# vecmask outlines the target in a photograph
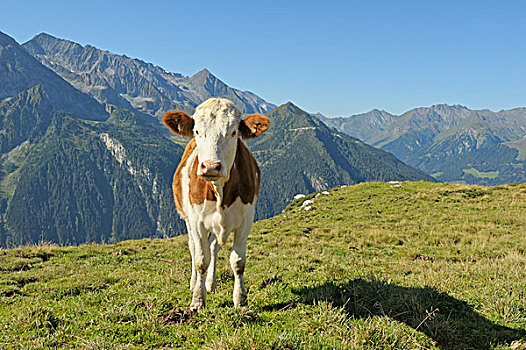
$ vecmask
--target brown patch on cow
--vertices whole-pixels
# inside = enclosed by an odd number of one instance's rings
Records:
[[[185,323],[191,321],[197,312],[194,310],[188,309],[174,308],[176,309],[169,310],[158,316],[157,319],[159,323],[169,326],[173,326],[177,324]]]
[[[192,139],[187,145],[184,151],[183,155],[175,173],[173,179],[172,187],[175,201],[176,207],[181,216],[186,219],[187,215],[183,212],[182,197],[182,186],[181,182],[182,178],[182,171],[185,166],[190,155],[192,154],[196,147],[195,139]]]
[[[261,135],[264,131],[268,129],[270,122],[268,118],[260,114],[251,114],[241,121],[239,126],[239,130],[243,139],[249,139],[257,137]]]
[[[198,204],[202,204],[205,200],[212,201],[217,201],[216,196],[213,188],[211,184],[202,178],[197,175],[199,163],[198,157],[195,157],[194,163],[190,171],[189,178],[190,176],[190,197],[189,195],[191,205]]]
[[[174,133],[182,136],[189,137],[193,136],[194,121],[189,115],[184,112],[179,110],[170,111],[163,115],[163,123]]]
[[[255,196],[259,193],[261,173],[257,162],[251,153],[241,140],[238,140],[238,144],[234,164],[230,172],[230,177],[227,183],[224,185],[223,192],[224,197],[222,205],[223,208],[230,206],[239,196],[244,204],[253,203]]]

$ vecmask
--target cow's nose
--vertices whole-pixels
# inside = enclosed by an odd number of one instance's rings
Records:
[[[220,172],[222,168],[221,162],[215,162],[207,160],[208,161],[203,161],[201,164],[201,169],[202,175],[209,176],[219,176]]]

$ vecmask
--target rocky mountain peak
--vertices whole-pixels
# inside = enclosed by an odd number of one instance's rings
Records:
[[[168,110],[173,109],[183,109],[190,112],[203,101],[211,97],[222,97],[231,99],[243,112],[248,113],[258,112],[264,113],[275,107],[252,93],[231,88],[212,74],[209,70],[205,68],[190,77],[185,77],[180,74],[170,72],[162,68],[140,60],[98,49],[90,45],[85,46],[66,40],[56,38],[48,34],[43,33],[38,35],[23,45],[25,49],[42,63],[80,90],[89,94],[100,102],[124,108],[132,109],[158,117]]]
[[[6,34],[0,31],[0,45],[4,46],[11,45],[18,45],[15,40]]]
[[[223,85],[226,86],[223,82],[211,73],[208,69],[204,68],[196,73],[190,77],[186,83],[188,85],[193,85],[200,84],[205,85],[205,84],[218,81],[219,82]]]
[[[281,109],[286,109],[289,113],[294,114],[303,114],[307,113],[305,112],[293,103],[289,101],[281,106],[277,107]]]
[[[194,74],[192,77],[200,77],[212,75],[213,77],[213,75],[207,68],[203,68],[203,69]]]
[[[13,97],[37,85],[42,85],[42,87],[55,106],[66,113],[86,119],[101,120],[106,119],[107,115],[103,107],[90,97],[75,89],[67,82],[51,70],[47,68],[39,62],[10,37],[4,34],[0,35],[0,75],[2,82],[0,86],[0,100],[7,97]]]

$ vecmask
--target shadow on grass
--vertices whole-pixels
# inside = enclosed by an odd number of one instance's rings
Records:
[[[322,285],[314,287],[295,289],[294,293],[298,295],[300,303],[311,304],[317,301],[327,301],[344,308],[351,317],[360,318],[365,318],[373,316],[384,316],[406,324],[414,329],[422,332],[434,340],[441,349],[488,349],[498,344],[508,344],[515,340],[526,338],[526,329],[514,329],[498,325],[475,312],[472,307],[465,302],[456,299],[431,287],[416,288],[412,287],[403,287],[377,280],[367,281],[360,278],[346,283],[339,284],[329,281]],[[282,308],[281,304],[275,308]]]

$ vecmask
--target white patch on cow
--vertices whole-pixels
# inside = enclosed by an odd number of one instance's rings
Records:
[[[206,298],[206,291],[212,292],[216,286],[216,267],[217,255],[220,249],[226,242],[230,234],[234,232],[234,241],[230,257],[230,262],[235,276],[234,291],[234,303],[236,307],[242,305],[246,302],[246,293],[243,278],[243,272],[246,260],[246,242],[251,228],[257,201],[256,197],[253,203],[244,204],[239,197],[229,207],[218,209],[217,202],[205,200],[202,204],[192,205],[187,213],[187,225],[189,229],[189,244],[192,256],[192,271],[191,288],[193,292],[193,298],[191,308],[199,308],[204,305]],[[207,272],[205,276],[199,265],[201,261],[205,261]],[[208,247],[205,241],[208,241]]]
[[[246,220],[252,222],[255,210],[255,203],[244,204],[239,197],[230,206],[223,209],[219,213],[215,201],[206,201],[202,204],[198,205],[193,205],[191,209],[191,217],[196,219],[203,223],[203,227],[206,231],[216,235],[218,242],[221,246],[224,246],[230,234],[236,231],[245,224]]]

